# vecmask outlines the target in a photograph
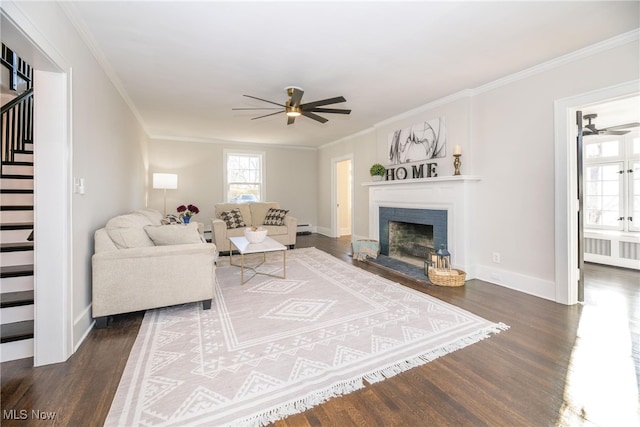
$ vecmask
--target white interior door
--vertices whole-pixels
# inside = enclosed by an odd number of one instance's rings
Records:
[[[351,204],[352,182],[351,175],[352,163],[350,159],[337,162],[336,173],[336,181],[337,185],[336,192],[336,202],[337,236],[352,235],[351,222],[351,214],[352,208]]]

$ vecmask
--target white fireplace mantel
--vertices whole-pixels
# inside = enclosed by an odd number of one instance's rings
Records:
[[[385,207],[447,210],[448,226],[447,235],[448,249],[452,256],[452,266],[466,272],[468,280],[475,277],[475,263],[472,257],[472,253],[474,233],[472,229],[473,195],[473,189],[481,177],[475,176],[460,175],[432,178],[366,182],[361,185],[369,187],[369,237],[379,241],[379,207]]]

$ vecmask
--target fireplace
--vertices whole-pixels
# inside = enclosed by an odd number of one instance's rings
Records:
[[[378,240],[381,246],[381,252],[389,257],[389,221],[403,222],[433,226],[433,249],[438,250],[443,243],[452,255],[451,259],[452,267],[466,271],[468,280],[475,277],[475,272],[472,247],[474,247],[472,227],[473,219],[473,196],[475,183],[481,180],[478,176],[447,176],[425,179],[415,179],[399,181],[387,181],[362,183],[369,188],[369,233],[366,238]],[[401,216],[393,218],[397,214]]]
[[[448,215],[446,210],[379,207],[380,245],[382,254],[422,267],[425,260],[429,259],[430,252],[442,246],[447,246]]]
[[[389,257],[398,259],[402,261],[422,267],[425,259],[429,259],[430,255],[434,250],[433,235],[433,225],[416,224],[397,221],[389,221]]]

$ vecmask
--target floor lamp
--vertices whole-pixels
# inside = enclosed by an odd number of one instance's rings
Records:
[[[178,178],[177,174],[159,173],[153,173],[153,189],[164,189],[164,211],[163,215],[165,218],[167,214],[166,209],[166,189],[177,189],[177,184]]]

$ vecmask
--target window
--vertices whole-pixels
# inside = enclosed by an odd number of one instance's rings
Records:
[[[621,136],[595,136],[584,139],[584,155],[585,227],[592,228],[626,231],[640,231],[640,137],[635,133]]]
[[[264,169],[264,153],[260,152],[242,151],[235,151],[225,150],[225,162],[224,166],[225,186],[225,196],[227,201],[237,203],[244,203],[265,200]]]

